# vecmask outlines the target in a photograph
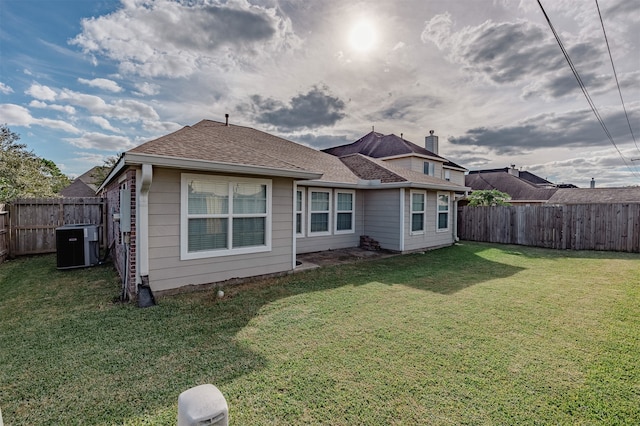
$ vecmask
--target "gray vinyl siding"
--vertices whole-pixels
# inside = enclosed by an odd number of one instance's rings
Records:
[[[414,156],[410,156],[396,159],[386,160],[385,161],[397,167],[401,167],[412,170],[416,172],[423,173],[424,171],[424,162],[434,163],[434,177],[443,178],[443,163],[432,159],[425,159],[420,157]]]
[[[272,250],[267,252],[187,260],[180,260],[180,194],[181,170],[153,168],[153,180],[149,195],[149,280],[151,288],[155,291],[167,290],[189,285],[196,285],[222,281],[234,278],[241,278],[288,271],[292,269],[292,232],[293,180],[284,178],[272,178]]]
[[[465,186],[465,173],[460,171],[454,170],[450,170],[450,182],[463,186]]]
[[[390,189],[386,190],[366,190],[364,195],[365,203],[365,225],[364,234],[379,242],[382,248],[387,250],[400,251],[400,237],[401,233],[400,214],[400,189]]]
[[[404,203],[405,207],[405,212],[404,216],[405,224],[405,243],[404,252],[408,252],[439,247],[450,245],[454,243],[453,234],[453,193],[449,193],[450,200],[449,211],[449,228],[445,231],[437,231],[437,191],[427,191],[426,195],[426,218],[425,229],[423,233],[412,235],[411,232],[410,190],[406,190]]]
[[[340,234],[335,234],[333,229],[331,231],[331,235],[308,236],[308,204],[306,207],[304,220],[307,221],[305,228],[306,233],[304,237],[297,237],[296,242],[296,253],[298,254],[355,247],[358,247],[360,243],[360,236],[363,235],[364,221],[365,191],[356,191],[355,198],[355,226],[354,233]],[[333,221],[335,218],[335,202],[331,210],[332,219],[332,228],[336,227]],[[305,204],[309,198],[305,196]],[[334,197],[334,189],[331,196]],[[309,191],[308,187],[305,191]]]

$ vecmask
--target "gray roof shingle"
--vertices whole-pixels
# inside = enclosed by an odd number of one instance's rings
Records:
[[[476,173],[465,175],[465,185],[475,190],[491,190],[496,189],[511,196],[512,201],[544,201],[549,199],[559,189],[555,188],[541,188],[526,180],[519,178],[504,171],[488,171],[490,172]]]
[[[329,182],[357,183],[357,177],[335,157],[305,146],[252,128],[226,124],[209,120],[203,120],[192,126],[187,126],[173,133],[148,142],[130,150],[130,152],[197,160],[264,167],[286,170],[319,172],[324,174],[319,180]]]
[[[582,204],[603,203],[607,204],[614,203],[640,203],[640,187],[630,187],[626,188],[564,188],[558,189],[555,193],[547,202],[549,204]]]

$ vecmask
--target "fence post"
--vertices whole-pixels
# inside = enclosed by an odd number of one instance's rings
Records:
[[[0,264],[4,262],[8,256],[9,252],[9,232],[8,213],[5,204],[0,204]]]

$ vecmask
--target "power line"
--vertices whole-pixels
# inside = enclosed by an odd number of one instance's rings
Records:
[[[610,47],[606,33],[601,12],[599,7],[598,0],[595,0],[596,6],[598,11],[599,17],[603,32],[613,72],[614,77],[617,85],[618,91],[624,112],[629,128],[632,138],[637,149],[640,151],[634,134],[631,126],[630,121],[624,102],[620,86],[611,52]]]
[[[588,92],[586,87],[579,74],[569,55],[548,16],[540,0],[537,1],[552,32],[579,85],[587,101],[593,112],[608,138],[620,156],[626,166],[627,166],[634,176],[640,178],[640,176],[636,172],[627,162],[625,158],[613,139],[613,138],[596,107]]]

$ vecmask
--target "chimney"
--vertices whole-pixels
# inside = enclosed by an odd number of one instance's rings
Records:
[[[519,170],[517,169],[516,168],[515,164],[512,164],[509,169],[508,171],[509,173],[510,174],[514,176],[519,177]]]
[[[228,126],[229,124],[229,115],[227,112],[225,115],[225,126]]]
[[[425,137],[425,148],[430,151],[437,155],[439,154],[438,151],[438,136],[434,136],[434,130],[429,130],[430,135]]]
[[[592,178],[590,184],[590,188],[595,188],[595,180],[596,179]]]

